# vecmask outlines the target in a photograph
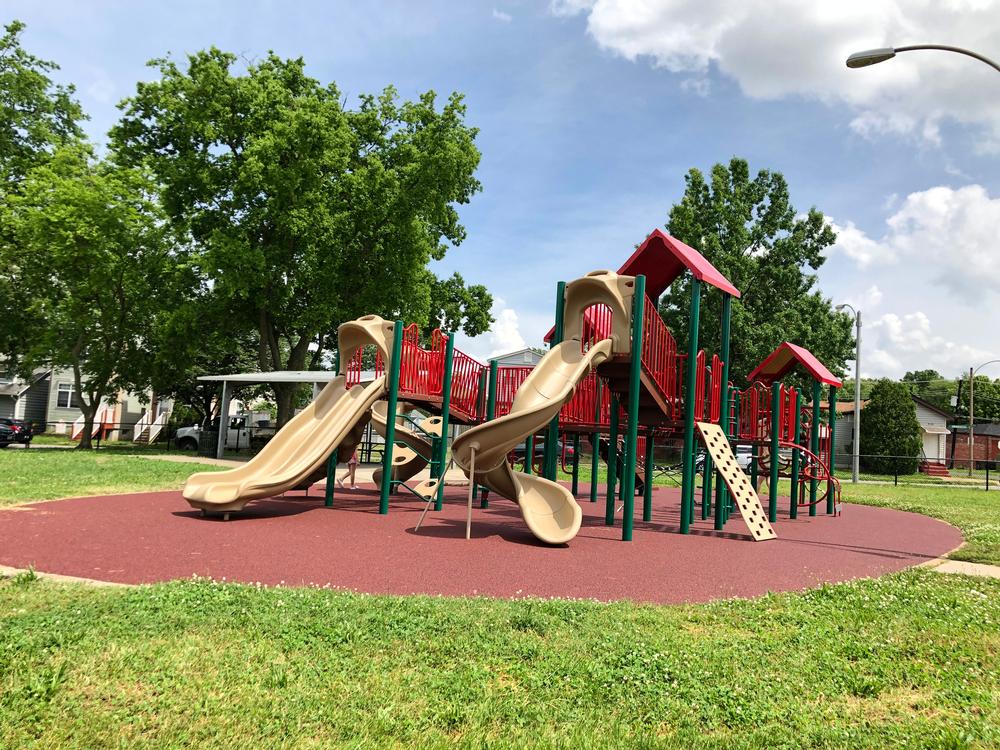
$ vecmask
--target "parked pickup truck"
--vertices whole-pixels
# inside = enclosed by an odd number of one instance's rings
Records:
[[[224,446],[231,451],[249,448],[257,450],[275,434],[276,430],[270,424],[269,417],[255,413],[235,415],[230,418]],[[208,426],[197,425],[180,428],[175,432],[174,441],[180,450],[207,451],[212,449],[217,439],[219,421],[216,417]],[[208,441],[208,445],[202,445],[204,441]]]

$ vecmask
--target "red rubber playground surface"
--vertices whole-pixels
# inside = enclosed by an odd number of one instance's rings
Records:
[[[488,509],[474,509],[472,541],[465,540],[465,488],[449,488],[443,512],[430,512],[421,530],[413,530],[424,503],[402,496],[393,497],[389,516],[378,516],[376,491],[371,487],[353,492],[337,490],[334,508],[323,508],[322,498],[297,493],[251,504],[229,521],[198,515],[176,491],[84,498],[34,504],[0,511],[0,565],[132,584],[198,576],[267,584],[315,585],[377,593],[559,597],[675,603],[760,595],[770,591],[796,590],[859,577],[870,577],[912,566],[947,553],[963,541],[957,528],[917,514],[846,504],[841,518],[820,515],[789,520],[786,511],[776,524],[777,540],[754,543],[738,515],[732,517],[725,532],[712,531],[711,521],[698,521],[687,536],[678,535],[679,489],[656,488],[653,523],[636,523],[633,543],[620,542],[620,516],[614,529],[603,525],[603,500],[595,505],[581,498],[585,519],[578,537],[562,548],[539,545],[525,527],[513,502],[492,498]]]

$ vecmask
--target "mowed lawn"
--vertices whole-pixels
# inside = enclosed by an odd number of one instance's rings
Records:
[[[28,573],[0,581],[0,747],[327,747],[804,748],[990,748],[1000,746],[1000,581],[915,571],[795,593],[685,607],[577,601],[375,596],[314,589],[267,588],[205,581],[186,581],[130,588],[102,588],[46,582]],[[12,503],[6,468],[15,464],[34,485],[30,499],[112,491],[175,486],[201,466],[119,456],[21,451],[0,456],[0,489]],[[991,557],[992,494],[959,489],[845,485],[845,500],[924,510],[961,526],[981,559]]]
[[[0,507],[26,502],[87,495],[97,495],[158,490],[179,489],[186,478],[196,471],[216,471],[221,467],[190,463],[183,463],[129,456],[72,450],[35,449],[13,449],[0,450]]]

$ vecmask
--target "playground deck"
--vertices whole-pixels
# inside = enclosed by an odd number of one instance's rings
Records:
[[[712,521],[694,521],[689,535],[656,533],[678,530],[680,489],[656,488],[652,523],[636,523],[633,545],[620,545],[621,528],[603,524],[604,504],[582,501],[584,525],[568,549],[539,544],[525,527],[513,502],[493,498],[488,509],[474,509],[473,541],[464,540],[465,487],[447,487],[444,511],[429,513],[422,529],[413,531],[424,503],[395,495],[388,516],[378,515],[378,494],[371,484],[355,492],[337,491],[334,508],[324,508],[321,496],[297,492],[278,499],[255,502],[229,521],[199,517],[176,491],[75,499],[35,504],[0,511],[0,565],[124,583],[147,583],[197,575],[250,583],[327,586],[370,593],[561,597],[672,603],[753,596],[892,572],[939,557],[962,543],[958,529],[918,514],[846,504],[842,517],[778,517],[776,540],[753,545],[743,521],[735,515],[724,533],[711,530]]]

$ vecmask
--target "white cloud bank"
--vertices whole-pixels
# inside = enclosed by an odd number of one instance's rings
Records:
[[[747,96],[763,100],[793,96],[850,104],[857,112],[851,126],[860,136],[905,135],[934,144],[940,141],[940,124],[945,118],[982,127],[984,136],[979,147],[1000,152],[1000,96],[983,93],[996,91],[996,72],[979,62],[953,53],[920,51],[900,54],[899,59],[861,70],[848,70],[844,64],[849,53],[860,50],[933,41],[945,44],[959,40],[961,45],[987,54],[1000,48],[1000,0],[841,0],[837,2],[810,2],[806,0],[553,0],[549,8],[558,16],[586,15],[588,32],[600,46],[630,60],[649,59],[654,65],[685,76],[684,86],[703,95],[707,88],[691,84],[692,76],[705,79],[712,67],[736,81]]]

